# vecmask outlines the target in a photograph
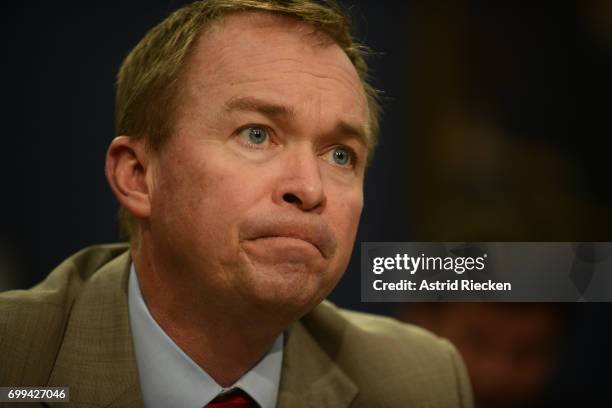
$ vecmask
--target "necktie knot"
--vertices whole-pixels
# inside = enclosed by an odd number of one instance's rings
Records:
[[[240,389],[236,388],[228,392],[219,395],[213,400],[203,408],[252,408],[256,407],[256,405],[251,397],[245,392]]]

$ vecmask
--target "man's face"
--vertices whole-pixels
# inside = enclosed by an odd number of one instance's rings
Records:
[[[329,293],[343,273],[350,257],[363,204],[363,181],[367,150],[364,138],[368,114],[364,91],[355,69],[339,47],[312,33],[312,27],[287,18],[259,13],[242,13],[229,16],[206,32],[196,46],[182,81],[174,132],[160,154],[154,158],[152,176],[152,206],[149,226],[156,256],[175,273],[178,283],[196,288],[203,294],[213,293],[255,307],[283,306],[285,312],[306,312]]]

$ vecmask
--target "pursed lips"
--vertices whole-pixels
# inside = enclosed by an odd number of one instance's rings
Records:
[[[279,238],[285,238],[299,240],[307,243],[313,246],[320,252],[323,257],[327,259],[331,257],[335,251],[336,243],[333,234],[327,225],[319,222],[296,223],[276,220],[272,222],[262,222],[260,221],[248,224],[243,231],[241,240],[246,241],[252,241]]]
[[[281,239],[282,240],[292,240],[300,242],[305,243],[314,247],[324,256],[323,252],[316,243],[313,242],[300,236],[290,235],[271,235],[269,236],[261,236],[251,240],[251,241],[260,240],[266,241],[267,240]]]

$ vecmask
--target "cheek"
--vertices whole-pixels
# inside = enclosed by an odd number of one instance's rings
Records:
[[[358,227],[363,205],[363,198],[361,190],[347,192],[336,199],[337,204],[331,213],[330,224],[336,231],[338,242],[338,246],[349,252],[348,257],[353,246]]]
[[[251,180],[247,179],[254,172],[241,168],[239,164],[227,159],[221,153],[211,154],[204,159],[193,158],[187,165],[183,164],[183,171],[178,175],[171,175],[170,186],[165,189],[167,197],[162,198],[175,208],[174,215],[182,217],[186,223],[185,228],[194,231],[198,236],[220,241],[226,241],[238,233],[237,226],[255,204],[262,190],[260,179]]]

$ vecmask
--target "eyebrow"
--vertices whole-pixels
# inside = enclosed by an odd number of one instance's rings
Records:
[[[288,106],[272,103],[268,101],[254,97],[236,97],[232,98],[225,103],[225,111],[230,112],[235,110],[257,112],[267,116],[291,118],[296,116],[294,109]],[[354,137],[369,148],[370,142],[365,127],[360,125],[356,126],[341,119],[337,124],[333,132],[335,134],[340,134]]]

